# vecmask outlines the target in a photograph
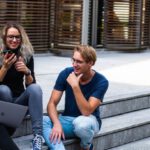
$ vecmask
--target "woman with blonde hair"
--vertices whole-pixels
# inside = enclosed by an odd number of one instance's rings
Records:
[[[2,30],[2,36],[1,34],[2,42],[1,46],[0,69],[0,100],[19,104],[28,106],[29,110],[29,113],[31,117],[32,127],[34,137],[32,141],[32,146],[33,150],[41,150],[42,148],[42,116],[43,114],[42,109],[43,111],[42,102],[42,91],[40,87],[36,82],[34,71],[34,67],[33,48],[26,33],[26,32],[22,26],[16,23],[10,23],[6,24]],[[0,130],[3,130],[3,134],[0,134],[0,149],[4,150],[9,149],[13,150],[18,149],[17,147],[10,137],[10,132],[11,128],[7,127],[4,125],[0,124]]]

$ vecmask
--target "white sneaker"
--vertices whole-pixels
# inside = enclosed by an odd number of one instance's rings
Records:
[[[44,138],[40,135],[36,134],[32,141],[32,150],[42,150],[42,146],[44,142]]]

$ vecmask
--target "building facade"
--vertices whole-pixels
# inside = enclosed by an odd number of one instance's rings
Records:
[[[34,47],[36,53],[42,52],[43,53],[49,51],[59,53],[59,52],[63,53],[65,51],[72,51],[73,47],[78,44],[88,44],[94,47],[103,47],[107,49],[118,50],[140,50],[148,48],[150,44],[150,0],[104,0],[106,1],[98,0],[6,0],[0,0],[0,30],[4,24],[9,21],[14,21],[18,22],[24,26]]]

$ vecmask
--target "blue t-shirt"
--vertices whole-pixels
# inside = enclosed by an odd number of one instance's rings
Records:
[[[74,96],[73,91],[71,87],[66,80],[70,73],[74,71],[73,67],[69,67],[60,72],[60,73],[57,79],[55,84],[54,89],[61,91],[65,91],[65,108],[63,113],[61,115],[68,116],[76,117],[81,115],[81,113],[77,106],[76,101]],[[81,90],[85,98],[86,99],[88,100],[91,96],[94,97],[98,98],[99,100],[103,101],[104,96],[106,91],[107,91],[108,85],[108,80],[101,74],[95,71],[95,73],[91,81],[88,83],[84,85],[80,85]],[[101,121],[100,117],[99,106],[93,113],[94,117],[95,115],[101,127]]]

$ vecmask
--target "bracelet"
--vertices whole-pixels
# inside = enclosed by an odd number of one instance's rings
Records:
[[[29,68],[26,74],[25,72],[25,76],[27,76],[31,75],[31,72]]]

